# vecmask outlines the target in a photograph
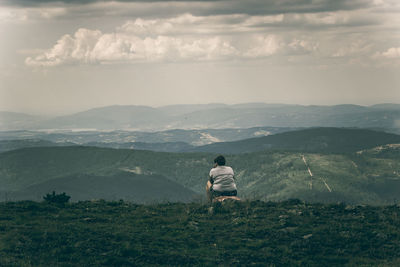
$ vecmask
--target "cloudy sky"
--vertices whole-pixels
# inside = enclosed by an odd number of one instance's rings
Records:
[[[107,105],[142,105],[159,106],[172,104],[235,103],[254,102],[327,105],[348,103],[366,105],[389,102],[400,104],[400,1],[396,0],[245,0],[154,1],[126,0],[121,1],[71,0],[58,1],[48,0],[0,0],[0,110],[51,115],[64,114]]]

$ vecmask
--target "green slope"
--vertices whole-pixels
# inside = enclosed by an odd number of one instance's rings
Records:
[[[67,192],[71,197],[71,201],[76,201],[92,199],[117,200],[121,199],[138,203],[180,202],[190,202],[199,197],[194,192],[160,175],[142,175],[126,172],[121,172],[111,176],[97,176],[85,174],[75,175],[54,179],[41,183],[33,185],[20,191],[14,192],[8,195],[8,199],[17,200],[32,200],[41,201],[43,196],[52,191],[59,192]]]
[[[31,147],[42,147],[61,146],[71,146],[76,145],[76,144],[68,142],[64,142],[56,143],[49,141],[37,139],[24,139],[20,140],[0,140],[0,153],[3,152],[19,149]]]
[[[312,128],[308,129],[288,132],[267,136],[231,142],[215,143],[199,147],[193,150],[197,151],[219,153],[246,153],[265,150],[285,150],[309,152],[336,153],[356,152],[363,149],[372,148],[383,144],[400,143],[400,135],[393,134],[364,129],[334,128]]]
[[[400,177],[400,154],[398,148],[388,146],[377,150],[367,150],[362,153],[332,154],[268,151],[244,154],[227,155],[228,165],[232,166],[235,172],[240,196],[244,198],[255,198],[265,200],[282,200],[290,198],[298,198],[306,200],[331,202],[342,201],[353,203],[363,203],[378,204],[393,203],[395,194],[400,195],[400,190],[396,190]],[[7,192],[23,190],[31,186],[60,178],[88,176],[115,177],[123,171],[143,175],[160,175],[185,187],[197,193],[204,195],[204,188],[213,159],[217,154],[201,153],[168,153],[144,151],[107,149],[90,147],[53,147],[51,148],[32,148],[7,152],[0,154],[0,182],[2,186],[0,191]],[[308,172],[309,167],[313,177]],[[304,156],[306,164],[302,161]],[[390,194],[385,192],[390,189]]]

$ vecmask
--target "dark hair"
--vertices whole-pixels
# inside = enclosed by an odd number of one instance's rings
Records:
[[[214,163],[216,163],[220,166],[224,166],[226,162],[225,157],[221,155],[220,155],[214,159]]]

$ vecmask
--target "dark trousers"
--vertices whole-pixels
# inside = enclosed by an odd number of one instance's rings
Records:
[[[229,191],[217,191],[213,190],[212,186],[210,189],[210,193],[211,192],[213,199],[214,197],[225,196],[237,196],[237,190]]]

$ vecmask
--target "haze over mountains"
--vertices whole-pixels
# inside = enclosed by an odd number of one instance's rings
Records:
[[[5,112],[0,112],[0,130],[20,130],[69,129],[123,130],[150,131],[159,131],[171,129],[201,129],[212,128],[216,129],[229,128],[245,128],[269,126],[274,127],[314,127],[319,126],[334,127],[382,128],[397,132],[400,127],[400,104],[382,104],[370,106],[347,105],[325,106],[308,106],[277,104],[249,103],[247,104],[228,105],[222,104],[194,105],[177,105],[155,108],[144,106],[111,106],[96,108],[70,115],[53,118],[46,118],[17,113]]]

